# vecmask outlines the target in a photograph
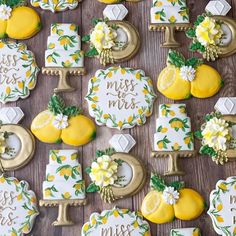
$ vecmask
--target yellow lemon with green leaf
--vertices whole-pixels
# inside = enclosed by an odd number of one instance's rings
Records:
[[[81,110],[75,106],[70,106],[66,107],[64,101],[57,95],[53,95],[50,100],[48,105],[48,109],[40,113],[36,116],[32,122],[31,126],[31,130],[34,135],[42,142],[49,143],[60,143],[61,141],[68,145],[77,146],[85,145],[91,141],[96,137],[96,127],[93,121],[87,117],[81,114]]]
[[[7,37],[15,39],[27,39],[35,35],[41,28],[41,21],[39,16],[37,12],[33,9],[29,7],[25,6],[21,6],[22,2],[21,0],[12,1],[6,0],[4,5],[5,7],[9,7],[12,9],[11,11],[5,19],[0,19],[0,38],[4,38]],[[5,8],[5,12],[7,11]]]
[[[201,59],[194,58],[186,59],[183,55],[176,51],[170,50],[168,54],[167,65],[161,72],[158,77],[157,86],[158,90],[166,97],[174,100],[179,100],[186,99],[192,96],[199,98],[206,98],[210,97],[214,95],[219,91],[223,84],[222,78],[218,72],[213,68],[211,66],[205,65]]]
[[[151,180],[151,185],[152,189],[145,197],[142,203],[141,210],[144,217],[150,221],[154,223],[159,224],[167,223],[172,221],[176,218],[182,220],[191,220],[196,218],[201,215],[205,208],[205,204],[204,200],[200,194],[193,189],[185,188],[183,182],[176,181],[169,184],[166,183],[164,179],[152,173]]]

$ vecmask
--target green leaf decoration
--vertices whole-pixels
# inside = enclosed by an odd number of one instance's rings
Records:
[[[199,66],[203,64],[203,60],[202,59],[198,59],[198,58],[193,57],[189,59],[187,59],[186,64],[186,66],[192,66],[193,68],[197,68]]]
[[[217,156],[217,152],[212,148],[207,145],[205,145],[201,147],[199,153],[204,155],[208,155],[212,157],[216,157]]]
[[[90,50],[85,53],[85,56],[90,57],[96,56],[99,55],[99,54],[96,48],[94,47],[93,46]]]
[[[180,53],[174,50],[169,50],[167,61],[169,63],[172,65],[173,65],[180,68],[180,67],[185,66],[186,61],[184,56]]]
[[[203,45],[202,46],[200,42],[195,42],[193,43],[192,43],[189,49],[192,51],[199,51],[203,53],[206,51],[205,47]]]
[[[202,133],[201,131],[196,131],[194,134],[194,136],[198,138],[198,139],[202,139],[203,138]]]
[[[69,106],[65,108],[63,114],[69,116],[67,117],[72,117],[78,115],[82,113],[82,109],[79,108],[75,106]]]
[[[96,156],[97,158],[103,156],[104,155],[111,156],[116,153],[115,149],[113,148],[110,148],[106,149],[104,151],[102,150],[97,150],[96,152]]]
[[[151,178],[151,186],[153,189],[158,191],[159,192],[163,192],[164,190],[167,186],[164,179],[163,179],[159,176],[152,173]]]
[[[92,21],[92,25],[95,26],[100,22],[103,22],[103,20],[98,18],[93,18]]]
[[[183,188],[184,188],[185,185],[184,182],[180,181],[175,181],[171,183],[170,182],[169,186],[174,187],[175,190],[179,190]]]
[[[204,20],[206,16],[207,15],[200,15],[196,18],[198,19],[194,22],[194,26],[196,27],[201,24]]]
[[[86,42],[90,41],[90,35],[86,35],[82,37],[82,42]]]
[[[54,115],[63,114],[64,108],[65,108],[65,104],[62,98],[57,95],[53,95],[50,99],[50,100],[48,104],[48,110],[52,112]]]
[[[91,173],[91,167],[86,167],[85,170],[86,173],[89,174]]]
[[[86,192],[88,193],[92,193],[100,191],[100,187],[93,183],[92,183],[87,187]]]
[[[186,31],[186,36],[190,38],[192,38],[196,37],[196,30],[194,28],[190,28],[190,29]]]
[[[26,1],[24,0],[0,0],[0,5],[4,4],[5,5],[10,6],[8,7],[14,8],[20,6],[26,5]]]
[[[117,166],[121,166],[124,161],[120,159],[115,159],[115,162],[119,165]]]

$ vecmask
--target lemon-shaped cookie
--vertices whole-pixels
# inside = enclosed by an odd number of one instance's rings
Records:
[[[174,214],[174,210],[173,206],[166,203],[164,201],[162,197],[162,193],[155,190],[151,191],[145,196],[145,197],[142,203],[141,211],[143,216],[150,221],[154,223],[161,224],[173,221],[175,216]]]
[[[179,191],[179,198],[176,204],[174,204],[174,210],[176,218],[180,219],[181,220],[192,220],[196,218],[201,215],[204,210],[205,206],[205,204],[204,200],[200,194],[194,190],[189,188],[184,188],[180,190]]]
[[[93,140],[96,136],[96,127],[93,121],[87,117],[83,115],[79,115],[74,117],[70,118],[68,128],[62,130],[61,139],[62,139],[64,143],[69,144],[75,146],[80,146],[85,144]]]
[[[194,97],[201,98],[205,98],[210,97],[214,95],[219,91],[222,86],[222,80],[220,75],[215,69],[210,66],[204,64],[197,67],[196,72],[195,78],[191,83],[191,93]]]
[[[2,38],[6,37],[6,32],[7,24],[7,20],[0,20],[0,38]]]
[[[165,96],[171,99],[175,100],[179,100],[186,99],[190,97],[190,82],[182,79],[180,75],[180,69],[175,67],[175,66],[170,65],[168,66],[162,70],[158,78],[157,87],[160,92]]]
[[[27,39],[35,35],[41,28],[40,18],[37,12],[33,9],[25,6],[21,6],[14,9],[13,10],[10,18],[7,23],[7,26],[6,33],[10,38],[19,39]]]

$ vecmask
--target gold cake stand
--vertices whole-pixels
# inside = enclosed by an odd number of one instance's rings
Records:
[[[175,38],[175,32],[178,31],[184,31],[188,30],[191,26],[191,24],[189,23],[177,23],[173,24],[169,23],[153,23],[149,25],[149,30],[152,31],[165,31],[165,40],[161,45],[161,47],[172,48],[176,48],[180,46],[180,43],[177,42]]]
[[[40,200],[39,203],[40,206],[49,207],[58,207],[58,215],[57,220],[52,223],[53,226],[69,226],[74,224],[73,221],[71,221],[69,217],[68,210],[69,206],[82,206],[86,205],[87,201],[87,199],[73,199],[71,200]]]
[[[167,152],[161,151],[152,151],[151,156],[157,158],[162,157],[166,158],[169,157],[168,164],[168,171],[163,174],[166,176],[182,175],[186,174],[182,171],[181,171],[178,165],[178,159],[181,158],[188,158],[192,157],[196,155],[196,151],[165,151]]]
[[[75,88],[71,87],[68,83],[67,79],[68,75],[78,76],[81,75],[85,75],[86,73],[86,71],[84,67],[73,68],[69,68],[51,67],[43,67],[42,70],[42,74],[50,75],[55,76],[59,76],[58,86],[54,90],[55,93],[62,92],[70,92],[75,90]]]

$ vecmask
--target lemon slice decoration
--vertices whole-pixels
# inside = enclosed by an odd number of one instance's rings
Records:
[[[167,65],[168,66],[163,69],[158,77],[157,87],[160,92],[168,98],[175,100],[179,100],[186,99],[192,96],[199,98],[206,98],[210,97],[214,95],[219,91],[223,84],[220,74],[213,68],[207,65],[203,64],[203,60],[195,58],[185,59],[183,55],[176,51],[170,50],[168,54]]]
[[[176,181],[169,184],[166,183],[164,179],[152,173],[151,180],[151,184],[152,190],[147,194],[142,203],[141,210],[142,213],[145,218],[154,223],[159,224],[167,223],[172,221],[176,218],[182,220],[191,220],[196,218],[200,216],[204,210],[205,204],[204,200],[200,194],[194,190],[189,188],[185,188],[183,182]]]
[[[87,117],[81,114],[81,109],[75,106],[67,106],[66,108],[64,101],[57,95],[53,95],[50,100],[48,106],[48,110],[43,111],[36,116],[32,122],[31,126],[31,130],[34,135],[42,142],[49,143],[58,143],[63,142],[68,145],[77,146],[85,145],[91,141],[96,137],[96,127],[93,121]]]

